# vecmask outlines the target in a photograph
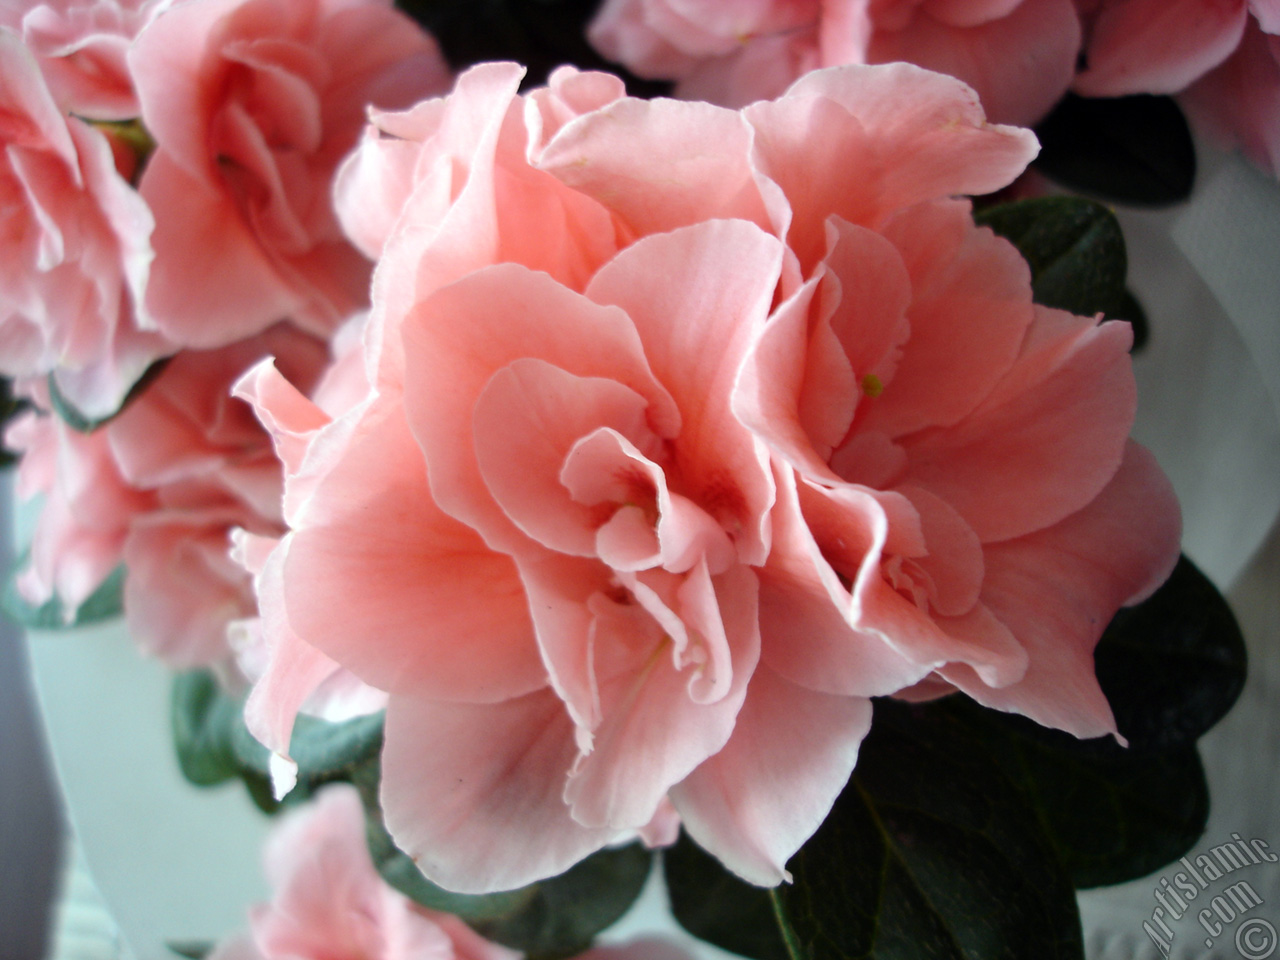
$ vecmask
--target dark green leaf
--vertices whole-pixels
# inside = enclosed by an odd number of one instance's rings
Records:
[[[15,563],[0,595],[0,605],[11,620],[22,627],[39,630],[59,630],[91,624],[121,615],[123,607],[123,586],[125,571],[123,567],[117,567],[76,611],[69,611],[56,596],[40,606],[33,606],[22,597],[16,586],[17,575],[29,562],[29,552],[24,552]]]
[[[1084,316],[1115,311],[1124,301],[1127,258],[1123,236],[1115,216],[1100,204],[1079,198],[1057,196],[1016,201],[975,212],[975,222],[989,227],[1015,245],[1031,267],[1034,301]]]
[[[486,938],[522,951],[532,958],[562,958],[575,956],[588,948],[596,934],[619,920],[640,894],[652,865],[653,855],[638,843],[620,848],[602,850],[575,865],[563,874],[525,888],[530,897],[520,908],[499,918],[472,923],[473,928]]]
[[[1244,641],[1237,622],[1224,598],[1204,575],[1183,556],[1167,582],[1142,604],[1120,611],[1105,632],[1095,653],[1098,679],[1111,704],[1119,730],[1128,740],[1132,751],[1164,750],[1186,745],[1203,735],[1226,714],[1243,689],[1247,667]]]
[[[399,0],[399,6],[428,29],[437,40],[450,64],[458,71],[482,61],[511,60],[527,66],[526,87],[543,85],[550,71],[563,64],[572,64],[584,70],[605,70],[623,76],[632,95],[651,96],[669,90],[671,85],[640,80],[616,65],[607,63],[586,42],[586,27],[599,5],[599,0],[473,0],[463,3],[452,0]]]
[[[1193,144],[1185,118],[1172,98],[1144,95],[1116,98],[1086,99],[1069,93],[1035,131],[1041,142],[1041,152],[1034,165],[1045,174],[1068,188],[1117,202],[1142,205],[1166,205],[1188,198],[1194,182],[1196,166]]]
[[[957,697],[945,707],[969,722],[1010,779],[1021,789],[1077,888],[1114,884],[1142,877],[1183,855],[1202,835],[1208,815],[1209,794],[1199,757],[1192,743],[1161,752],[1116,751],[1112,740],[1080,741],[1060,731],[1046,730],[1020,718],[997,714]]]
[[[366,715],[336,724],[308,716],[298,716],[289,752],[298,764],[297,786],[280,802],[272,794],[269,769],[269,751],[251,735],[244,723],[242,701],[228,696],[209,671],[193,671],[176,676],[173,693],[175,741],[183,774],[196,785],[212,785],[234,777],[240,778],[254,803],[265,812],[273,815],[283,807],[303,802],[323,784],[338,780],[357,782],[369,775],[365,768],[373,767],[372,789],[376,794],[376,767],[382,741],[383,714]]]
[[[167,365],[170,358],[164,358],[151,364],[143,374],[132,386],[117,410],[105,416],[96,418],[83,413],[62,392],[58,385],[56,373],[50,374],[47,379],[50,401],[53,410],[71,429],[84,433],[92,432],[115,418],[144,392],[149,385],[153,383]]]
[[[14,397],[12,390],[12,381],[6,377],[0,377],[0,435],[13,417],[28,407],[27,401]],[[17,456],[11,451],[0,446],[0,468],[8,467],[16,461]]]
[[[662,852],[663,867],[673,915],[683,928],[700,939],[737,954],[757,960],[787,960],[788,953],[774,916],[770,895],[766,889],[748,884],[727,871],[722,864],[682,833],[677,843]]]
[[[482,895],[457,894],[440,888],[423,876],[409,856],[397,848],[381,823],[380,813],[367,791],[363,791],[367,809],[367,837],[372,858],[383,878],[393,887],[423,906],[457,915],[486,938],[524,952],[531,958],[563,958],[577,955],[589,947],[595,935],[618,920],[639,895],[651,867],[652,854],[636,844],[621,848],[603,850],[584,860],[561,875],[518,890]]]
[[[202,940],[183,941],[173,940],[166,940],[165,945],[173,954],[193,960],[201,960],[213,951],[215,945],[212,941]]]
[[[172,690],[172,722],[174,741],[181,772],[190,782],[202,786],[214,785],[235,777],[240,769],[230,742],[231,731],[239,720],[239,705],[223,694],[214,676],[209,671],[193,670],[175,675]]]
[[[878,702],[871,733],[864,743],[856,772],[824,824],[788,865],[795,882],[772,890],[778,916],[794,960],[910,960],[914,958],[1078,960],[1084,955],[1073,887],[1023,797],[961,721],[937,707]]]

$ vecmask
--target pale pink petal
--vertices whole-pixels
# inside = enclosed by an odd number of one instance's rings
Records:
[[[816,275],[797,290],[757,331],[746,354],[730,400],[733,414],[779,457],[807,476],[838,480],[825,463],[823,440],[828,440],[837,425],[853,421],[853,372],[827,324],[816,315],[815,297],[821,277]],[[819,401],[819,386],[828,391],[821,405],[811,401],[802,414],[801,405],[807,396]],[[811,361],[809,353],[818,353]]]
[[[1105,97],[1142,93],[1163,94],[1178,92],[1224,60],[1239,44],[1249,12],[1244,0],[1117,0],[1104,5],[1092,22],[1084,51],[1087,67],[1075,78],[1074,89],[1084,96]]]
[[[160,511],[134,520],[124,546],[124,560],[128,571],[124,589],[125,617],[134,639],[146,651],[176,669],[210,665],[231,656],[226,630],[229,622],[255,614],[249,577],[231,560],[228,528],[243,519],[237,513]]]
[[[739,114],[707,104],[662,100],[624,99],[569,123],[551,140],[536,163],[571,187],[607,205],[637,235],[656,233],[718,217],[736,217],[767,227],[770,220],[748,164],[751,130]]]
[[[741,877],[757,885],[772,886],[790,878],[783,865],[820,826],[854,769],[860,744],[871,724],[871,701],[862,698],[821,693],[795,685],[763,665],[756,670],[729,743],[670,791],[688,834]]]
[[[985,543],[1016,537],[1055,523],[1089,503],[1112,478],[1122,456],[1137,399],[1127,350],[1133,336],[1128,324],[1095,322],[1037,306],[1036,319],[1021,356],[984,403],[967,418],[947,428],[925,431],[903,440],[910,462],[905,481],[930,489],[959,512]]]
[[[1196,128],[1228,146],[1236,146],[1265,172],[1280,179],[1280,38],[1263,32],[1257,24],[1250,22],[1235,53],[1183,92],[1178,99]],[[1275,32],[1280,32],[1280,23],[1276,23]]]
[[[139,189],[158,219],[152,241],[157,252],[147,296],[147,306],[161,332],[182,346],[213,347],[252,335],[271,323],[290,316],[301,302],[296,293],[288,288],[244,222],[217,186],[197,179],[162,152],[151,156]],[[209,269],[211,254],[217,257],[218,270]]]
[[[600,693],[602,722],[594,732],[593,749],[576,764],[563,795],[577,821],[588,826],[638,829],[651,821],[667,791],[723,746],[730,735],[759,654],[755,577],[741,566],[717,578],[714,588],[703,567],[697,589],[683,597],[679,612],[687,625],[698,630],[698,642],[709,645],[715,638],[707,635],[717,631],[732,657],[719,696],[708,701],[692,696],[700,674],[717,659],[712,655],[691,670],[674,668],[670,639],[657,634],[654,649],[636,649],[624,670],[615,662],[601,664]],[[597,617],[596,643],[602,652],[627,642],[615,632],[629,627],[630,619]],[[698,610],[705,598],[716,611]]]
[[[511,362],[526,357],[542,359],[580,377],[599,377],[617,381],[649,401],[649,426],[660,435],[674,435],[679,421],[674,405],[651,374],[632,321],[618,308],[598,306],[547,277],[510,263],[479,271],[423,300],[402,324],[407,369],[424,373],[406,382],[405,409],[429,466],[432,493],[442,509],[473,527],[493,545],[519,551],[528,541],[487,492],[471,441],[473,406],[492,375]]]
[[[595,302],[622,306],[634,323],[655,376],[671,392],[680,410],[682,426],[673,454],[683,482],[680,492],[708,511],[735,539],[741,561],[757,565],[768,554],[767,511],[774,495],[765,459],[757,442],[730,411],[730,396],[747,350],[767,318],[782,262],[782,245],[754,226],[740,221],[714,221],[643,239],[616,256],[593,280],[586,293]],[[663,277],[662,284],[654,286],[653,277]]]
[[[1114,719],[1095,678],[1093,650],[1107,622],[1118,606],[1141,599],[1166,577],[1177,559],[1180,530],[1177,505],[1170,486],[1149,453],[1132,442],[1114,479],[1087,507],[1054,526],[1022,538],[986,548],[987,571],[982,596],[985,606],[1015,633],[1028,650],[1029,662],[1025,678],[1010,686],[992,690],[964,667],[943,669],[942,676],[985,705],[1018,713],[1084,738],[1115,732]]]
[[[956,194],[983,194],[1004,186],[1016,178],[1039,150],[1032,132],[988,123],[975,93],[962,82],[905,63],[876,67],[848,66],[815,71],[799,79],[784,95],[789,107],[757,105],[746,112],[759,134],[769,136],[772,146],[758,148],[762,172],[781,183],[797,185],[801,196],[813,195],[809,204],[823,219],[833,212],[854,223],[875,227],[891,214],[920,201]],[[805,184],[804,166],[814,147],[806,126],[780,112],[784,109],[805,115],[816,109],[802,103],[811,97],[831,101],[846,110],[853,123],[824,107],[822,114],[840,122],[840,131],[823,128],[824,140],[838,139],[857,146],[856,158],[837,168],[834,157],[824,148],[832,166],[824,177],[811,167],[807,175],[814,182]]]
[[[914,206],[886,226],[885,234],[901,251],[910,275],[911,302],[907,310],[910,332],[895,371],[854,366],[859,375],[876,374],[884,391],[861,405],[855,431],[874,430],[893,438],[928,427],[949,427],[974,410],[1013,365],[1033,319],[1029,268],[1014,246],[984,230],[974,229],[966,202],[944,202]],[[957,349],[957,330],[964,330],[964,350]],[[860,328],[852,328],[848,341],[858,344]]]
[[[854,629],[854,598],[825,557],[800,513],[794,478],[786,468],[779,468],[779,500],[774,509],[774,545],[767,565],[760,573],[760,617],[763,661],[781,676],[812,690],[857,697],[885,695],[917,681],[932,668],[914,663],[875,634]],[[888,527],[881,507],[870,497],[864,497],[864,532],[852,549],[865,546],[871,559],[867,576],[878,576],[877,560]]]
[[[572,722],[556,694],[546,690],[492,704],[447,703],[420,698],[394,697],[388,707],[381,798],[386,824],[397,845],[412,857],[427,878],[457,893],[480,893],[517,888],[559,873],[620,835],[614,828],[586,828],[572,819],[562,797],[565,780],[577,754]]]
[[[565,553],[587,556],[595,554],[595,531],[601,518],[591,505],[572,495],[560,476],[567,456],[579,440],[601,427],[610,427],[647,445],[660,443],[648,428],[645,417],[648,404],[640,394],[613,380],[577,377],[541,360],[523,357],[495,373],[477,399],[473,414],[475,452],[480,471],[497,504],[524,532],[546,546]]]
[[[489,701],[524,693],[545,683],[520,580],[510,558],[487,550],[474,532],[441,513],[432,500],[421,456],[398,409],[390,406],[369,414],[351,440],[345,457],[318,483],[297,519],[284,562],[285,605],[289,621],[300,636],[379,689],[420,691],[452,699]]]
[[[288,547],[273,550],[262,571],[257,587],[264,639],[269,649],[269,659],[264,674],[256,680],[244,708],[245,724],[253,736],[275,753],[287,758],[294,724],[301,707],[324,680],[341,668],[334,661],[300,638],[290,627],[283,605],[283,564]]]

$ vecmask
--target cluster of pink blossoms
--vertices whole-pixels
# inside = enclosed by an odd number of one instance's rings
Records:
[[[971,87],[909,64],[821,69],[741,111],[699,102],[629,99],[617,78],[561,68],[546,87],[520,95],[521,68],[503,63],[475,66],[441,99],[446,71],[431,40],[384,3],[337,0],[180,0],[152,5],[37,7],[0,24],[5,266],[0,274],[0,340],[7,370],[42,409],[58,395],[94,418],[112,413],[155,360],[171,358],[115,420],[85,435],[38,411],[13,427],[26,489],[47,495],[23,591],[76,606],[121,558],[127,563],[126,616],[152,650],[183,666],[225,659],[228,625],[242,625],[248,725],[286,764],[294,715],[320,692],[353,712],[387,706],[381,802],[389,832],[431,880],[464,893],[507,889],[557,874],[603,846],[633,837],[668,843],[679,825],[741,877],[768,886],[823,820],[852,772],[878,696],[925,698],[955,691],[1085,737],[1115,731],[1093,671],[1093,648],[1112,614],[1156,588],[1178,556],[1179,515],[1164,475],[1128,437],[1135,407],[1128,328],[1033,305],[1028,267],[1011,245],[975,225],[964,199],[1006,187],[1037,152],[1029,131],[989,123]],[[878,4],[954,17],[1018,3]]]
[[[519,67],[487,63],[462,74],[450,96],[379,113],[337,177],[337,212],[352,238],[377,261],[362,362],[331,378],[353,402],[335,415],[264,362],[241,381],[285,462],[284,538],[258,561],[264,633],[277,661],[250,702],[249,719],[284,754],[293,705],[337,665],[388,695],[380,800],[391,835],[431,880],[464,893],[512,888],[561,872],[596,849],[629,837],[669,841],[677,824],[736,873],[763,886],[783,880],[787,860],[822,822],[853,769],[876,696],[932,697],[958,689],[982,703],[1087,737],[1115,731],[1094,674],[1092,650],[1115,609],[1152,591],[1178,556],[1178,506],[1152,457],[1127,439],[1135,404],[1127,327],[1033,305],[1028,267],[1011,245],[975,225],[963,195],[995,191],[1018,175],[1038,149],[1028,131],[988,124],[972,90],[954,79],[904,64],[814,71],[777,98],[736,111],[699,102],[629,99],[615,77],[560,69],[546,87],[521,95]]]
[[[824,66],[906,61],[961,78],[978,92],[989,116],[1003,123],[1031,124],[1040,120],[1069,89],[1093,98],[1145,93],[1178,95],[1202,128],[1243,151],[1265,170],[1280,177],[1280,4],[1273,0],[607,0],[590,28],[590,39],[605,56],[647,78],[677,80],[679,96],[737,106],[778,95],[801,74]]]
[[[367,307],[371,263],[342,234],[329,197],[334,170],[359,137],[369,103],[399,107],[446,88],[450,77],[433,40],[381,0],[55,0],[0,8],[0,191],[4,198],[0,235],[0,369],[35,406],[8,432],[8,445],[25,452],[19,483],[22,494],[44,493],[45,503],[19,589],[32,604],[56,597],[71,614],[118,563],[127,563],[126,608],[132,630],[147,648],[179,667],[225,660],[227,623],[257,614],[249,575],[228,557],[229,532],[238,527],[263,536],[281,533],[281,471],[268,436],[230,386],[254,361],[275,355],[305,389],[316,383],[329,360],[329,340],[344,319]],[[155,367],[137,401],[95,433],[77,433],[50,412],[56,395],[90,421],[111,417],[148,369]]]

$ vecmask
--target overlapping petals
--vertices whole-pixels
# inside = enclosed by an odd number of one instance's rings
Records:
[[[678,95],[736,107],[778,96],[797,78],[812,70],[835,65],[905,61],[960,78],[979,92],[989,114],[1002,122],[1031,124],[1044,116],[1070,85],[1080,40],[1080,22],[1071,0],[1000,0],[978,3],[943,0],[839,0],[832,2],[781,0],[707,3],[678,0],[608,0],[591,25],[588,36],[601,53],[643,77],[678,80]]]
[[[1033,306],[1028,268],[1012,247],[974,224],[960,193],[993,191],[1014,178],[1036,152],[1029,132],[988,124],[970,87],[906,64],[814,72],[777,100],[734,111],[703,104],[628,99],[611,80],[562,69],[549,88],[518,96],[519,69],[499,63],[465,73],[451,97],[380,115],[338,181],[343,220],[366,251],[380,254],[360,385],[345,408],[326,412],[265,367],[242,382],[286,465],[286,534],[260,569],[263,626],[286,649],[337,664],[388,695],[381,801],[390,833],[433,881],[468,893],[511,888],[560,872],[601,846],[624,838],[669,836],[673,810],[692,836],[742,877],[766,886],[785,879],[785,861],[822,822],[854,766],[875,696],[956,690],[1086,736],[1114,730],[1091,669],[1092,647],[1113,610],[1153,589],[1177,557],[1178,513],[1158,468],[1126,439],[1135,405],[1126,327]],[[1010,6],[936,3],[928,14],[959,26]],[[292,716],[301,691],[281,685],[278,704],[256,692],[258,710]]]

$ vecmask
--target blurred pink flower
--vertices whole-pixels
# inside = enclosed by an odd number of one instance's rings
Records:
[[[209,960],[519,960],[520,954],[481,938],[456,917],[419,907],[385,883],[377,873],[366,846],[363,810],[356,790],[347,784],[329,785],[305,808],[287,813],[268,839],[264,852],[264,869],[273,892],[271,901],[253,907],[250,913],[251,934],[229,938],[216,947]]]
[[[115,419],[91,434],[76,433],[51,414],[28,413],[10,430],[9,443],[25,452],[19,467],[19,492],[24,498],[41,492],[46,497],[33,535],[32,561],[17,583],[27,601],[40,605],[55,595],[73,612],[121,561],[127,565],[123,603],[130,632],[143,649],[177,668],[228,661],[227,624],[257,613],[249,574],[229,557],[231,530],[242,528],[260,535],[278,535],[283,531],[280,507],[282,472],[269,438],[246,405],[229,394],[236,377],[264,355],[275,356],[301,385],[314,384],[328,358],[324,344],[297,330],[280,325],[255,338],[213,351],[184,351],[175,356],[145,392]]]
[[[1238,148],[1270,175],[1280,177],[1280,3],[1275,0],[1076,0],[1085,24],[1084,68],[1075,80],[1074,89],[1083,95],[1108,97],[1135,94],[1177,94],[1197,128],[1225,146]]]
[[[1043,117],[1070,85],[1081,33],[1071,0],[725,0],[608,0],[589,28],[589,38],[602,54],[646,78],[678,80],[677,95],[736,107],[777,96],[805,72],[827,66],[905,61],[958,77],[977,90],[988,115],[997,122],[1031,124]]]
[[[25,378],[58,370],[60,389],[89,415],[102,416],[115,410],[131,385],[154,359],[172,348],[159,334],[144,332],[143,302],[151,261],[152,216],[145,203],[117,172],[111,146],[102,133],[77,118],[66,116],[50,92],[35,57],[12,32],[0,28],[0,194],[5,212],[0,237],[0,373]]]
[[[125,59],[130,43],[145,26],[173,0],[50,0],[41,3],[30,0],[0,0],[0,26],[11,28],[38,59],[59,106],[77,116],[93,120],[126,121],[139,116],[138,101]]]
[[[343,237],[333,213],[330,184],[338,163],[356,142],[370,104],[395,108],[445,88],[450,76],[433,40],[384,0],[189,0],[167,8],[142,32],[129,50],[127,61],[141,104],[143,122],[156,143],[139,188],[157,221],[153,241],[157,252],[146,300],[158,328],[181,346],[211,348],[250,336],[281,319],[290,319],[317,335],[328,336],[343,319],[368,303],[369,264]]]

